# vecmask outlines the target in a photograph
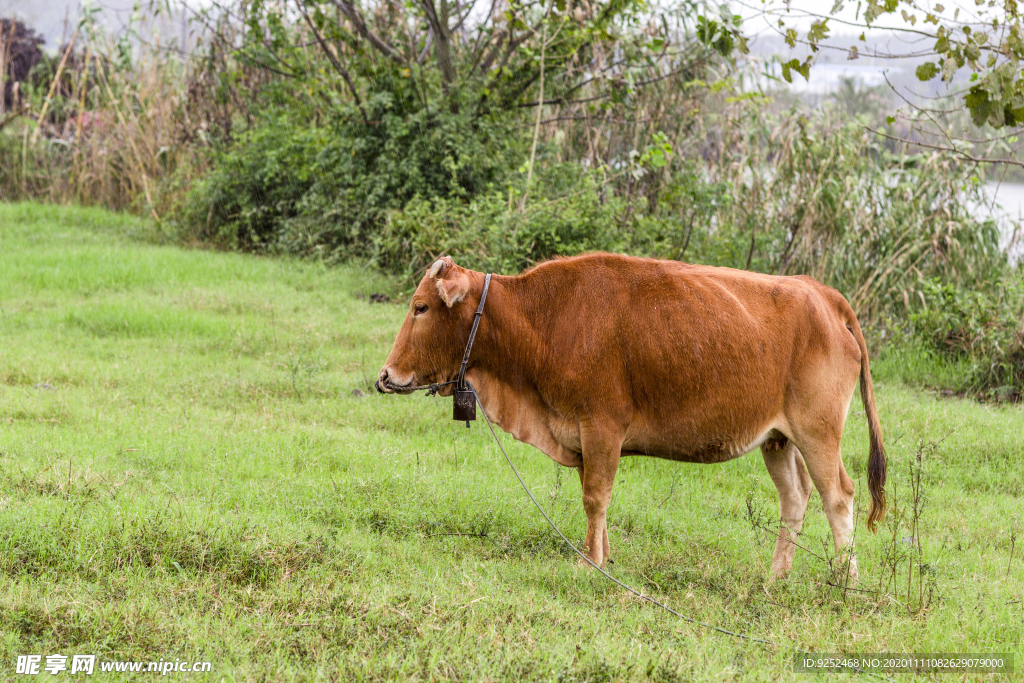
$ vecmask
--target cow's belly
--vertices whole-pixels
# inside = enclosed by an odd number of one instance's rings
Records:
[[[731,460],[753,450],[769,439],[782,437],[779,432],[788,432],[783,415],[762,413],[752,406],[744,406],[747,410],[723,414],[712,408],[699,419],[688,417],[686,410],[667,410],[656,419],[638,415],[626,430],[622,447],[622,455],[643,455],[683,462],[716,463]],[[487,412],[502,429],[518,440],[534,446],[562,465],[576,468],[582,465],[582,447],[579,421],[563,417],[546,406],[539,396],[531,392],[521,393],[508,386],[473,377]],[[729,425],[725,431],[721,425]]]
[[[676,428],[651,429],[642,424],[634,424],[627,432],[622,449],[623,455],[644,455],[677,461],[707,464],[723,462],[742,456],[769,440],[783,438],[779,430],[783,425],[780,419],[759,419],[738,427],[730,432],[723,432],[713,429],[699,429],[685,423]]]
[[[682,420],[671,426],[663,425],[653,428],[642,420],[637,420],[627,430],[621,450],[623,455],[643,455],[683,462],[708,464],[728,461],[750,452],[769,440],[783,438],[779,428],[785,429],[785,419],[780,416],[759,416],[727,433],[720,432],[709,426],[701,426]],[[579,422],[569,420],[548,412],[542,416],[535,413],[534,422],[538,427],[543,424],[548,429],[535,429],[532,439],[520,439],[531,443],[561,462],[566,455],[575,460],[582,451]],[[543,446],[551,441],[558,443],[559,458]]]
[[[710,430],[695,431],[691,430],[664,428],[660,430],[652,430],[643,426],[628,429],[622,447],[622,455],[643,455],[677,461],[706,464],[724,462],[743,455],[772,439],[784,438],[778,430],[782,424],[782,420],[762,420],[746,426],[731,434],[717,434]],[[546,421],[551,438],[561,446],[562,452],[580,453],[582,449],[579,424],[548,414]]]

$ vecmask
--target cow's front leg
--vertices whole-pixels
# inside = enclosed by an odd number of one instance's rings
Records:
[[[607,521],[602,529],[603,547],[603,558],[606,563],[611,562],[610,553],[610,547],[607,529]],[[583,465],[579,465],[577,469],[582,488],[584,485],[584,469]],[[579,562],[580,566],[590,566],[582,558]],[[587,551],[589,546],[585,545],[583,549]],[[590,536],[588,532],[587,542],[589,543]]]
[[[622,437],[608,434],[598,429],[590,428],[581,430],[581,442],[583,453],[583,467],[579,469],[581,478],[583,503],[587,518],[586,552],[593,563],[598,566],[603,566],[610,555],[610,547],[607,532],[607,513],[621,452]]]

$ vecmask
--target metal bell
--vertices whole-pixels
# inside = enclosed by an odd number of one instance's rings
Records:
[[[473,389],[465,389],[455,388],[453,396],[453,419],[457,421],[465,421],[467,428],[470,426],[468,422],[476,420],[476,401]]]

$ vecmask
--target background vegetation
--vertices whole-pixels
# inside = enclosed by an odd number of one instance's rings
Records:
[[[654,7],[637,0],[496,0],[488,5],[445,0],[386,1],[238,0],[191,14],[192,42],[162,44],[148,35],[145,17],[116,37],[104,34],[88,11],[57,55],[39,57],[0,117],[0,200],[33,198],[128,210],[151,219],[161,239],[225,249],[302,256],[326,263],[368,262],[394,278],[388,292],[406,291],[435,257],[446,252],[473,268],[513,273],[551,256],[603,249],[783,274],[807,273],[845,293],[872,335],[876,353],[902,353],[909,380],[956,392],[1013,401],[1024,393],[1024,288],[1019,271],[1008,263],[996,224],[977,213],[988,168],[968,155],[910,145],[874,132],[890,117],[891,105],[876,92],[859,92],[851,85],[812,109],[771,86],[766,72],[743,60],[746,41],[728,8],[686,1]],[[805,65],[786,63],[783,75],[806,72]]]
[[[1022,660],[1021,502],[1024,490],[1020,400],[1024,388],[1024,281],[1001,247],[997,226],[976,212],[989,168],[966,153],[912,146],[875,133],[891,112],[883,93],[847,87],[813,108],[784,93],[743,57],[744,38],[729,12],[695,3],[647,5],[636,0],[498,0],[485,6],[460,1],[243,0],[192,13],[189,43],[155,39],[145,13],[122,34],[107,35],[87,11],[56,54],[46,55],[26,27],[0,22],[0,360],[0,661],[25,653],[90,652],[110,660],[170,656],[214,662],[209,680],[773,680],[790,677],[793,651],[1012,652]],[[513,273],[551,256],[604,249],[784,274],[809,273],[848,296],[872,337],[874,374],[890,459],[890,513],[882,534],[856,539],[863,585],[845,591],[818,500],[812,503],[792,579],[765,584],[778,515],[775,490],[756,456],[706,468],[633,458],[623,464],[610,517],[616,575],[695,618],[776,642],[765,647],[719,636],[641,603],[575,564],[517,488],[484,432],[452,424],[446,402],[375,396],[370,389],[404,309],[375,303],[384,293],[399,301],[435,256],[445,253],[474,268]],[[575,540],[584,528],[577,481],[529,448],[509,442],[512,456],[559,525]],[[847,467],[862,493],[867,437],[862,413],[854,406],[843,441]]]
[[[744,642],[689,624],[637,600],[590,570],[580,570],[523,494],[481,423],[468,430],[452,420],[447,400],[376,395],[369,389],[405,311],[367,298],[388,282],[370,269],[152,245],[152,223],[94,210],[32,204],[0,205],[0,607],[0,673],[13,678],[17,654],[91,653],[103,660],[210,660],[211,674],[178,676],[188,681],[459,680],[665,681],[694,680],[806,680],[791,670],[794,649],[858,652],[1007,652],[1024,657],[1024,575],[1021,550],[1024,465],[1021,407],[941,398],[907,388],[894,379],[902,363],[883,359],[872,366],[890,461],[890,513],[879,535],[856,531],[862,584],[845,592],[818,496],[813,497],[790,580],[766,584],[777,518],[777,494],[757,454],[710,467],[641,458],[624,458],[609,517],[615,575],[697,619],[777,642],[772,646]],[[577,478],[532,448],[502,437],[534,492],[573,541],[586,530]],[[853,408],[842,443],[847,468],[857,483],[857,518],[866,514],[867,432],[863,412]],[[901,674],[900,680],[949,679]]]

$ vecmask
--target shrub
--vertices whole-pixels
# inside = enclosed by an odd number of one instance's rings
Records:
[[[548,167],[535,182],[526,207],[522,206],[522,182],[504,191],[493,189],[467,203],[457,199],[436,198],[429,200],[417,197],[400,210],[390,212],[382,229],[373,239],[373,258],[380,267],[414,280],[438,255],[451,254],[463,265],[476,269],[504,273],[516,273],[539,262],[553,257],[597,250],[629,251],[631,234],[637,225],[639,213],[630,214],[627,202],[612,195],[602,198],[602,186],[596,174],[584,172],[578,165],[565,164]],[[576,190],[566,191],[567,184]]]
[[[299,203],[314,184],[313,168],[317,153],[327,142],[326,131],[322,129],[293,126],[284,121],[271,122],[242,133],[234,145],[217,156],[213,170],[195,186],[179,217],[196,239],[231,248],[259,248],[274,240],[282,222],[296,215]]]
[[[909,333],[925,344],[928,349],[946,360],[956,364],[960,371],[953,389],[997,400],[1020,400],[1024,394],[1024,279],[1018,273],[1002,278],[985,290],[965,290],[935,279],[923,285],[923,307],[909,316]]]
[[[939,153],[910,153],[825,105],[813,113],[797,107],[773,117],[744,101],[721,123],[722,137],[708,163],[708,177],[729,184],[732,199],[718,220],[726,230],[746,234],[746,261],[738,267],[782,274],[807,274],[843,292],[863,321],[871,322],[889,315],[907,315],[921,296],[921,286],[935,278],[967,288],[978,288],[1007,267],[995,221],[978,219],[976,208],[983,201],[982,183],[976,168]]]
[[[289,113],[270,115],[243,133],[216,158],[215,170],[198,184],[179,220],[195,237],[230,247],[304,255],[325,254],[336,260],[366,255],[389,210],[400,209],[416,197],[460,198],[473,196],[504,176],[515,137],[503,134],[504,121],[499,117],[479,119],[466,109],[458,114],[430,109],[408,112],[392,99],[382,96],[366,104],[377,124],[369,126],[342,116],[320,127]]]

